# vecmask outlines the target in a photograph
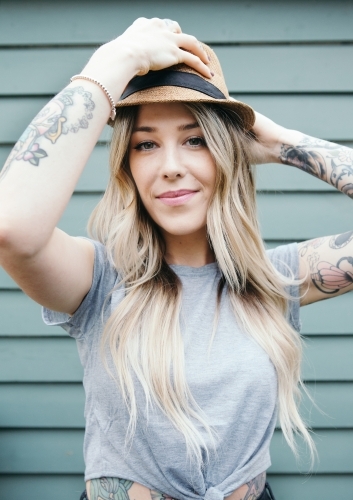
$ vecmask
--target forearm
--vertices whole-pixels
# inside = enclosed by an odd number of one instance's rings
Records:
[[[0,174],[0,241],[20,252],[34,253],[42,247],[48,240],[67,205],[77,182],[110,114],[110,104],[102,89],[93,83],[83,80],[76,80],[65,88],[44,107],[29,125],[11,152]],[[123,59],[121,80],[114,85],[115,94],[120,95],[128,81],[133,75],[130,69],[123,68]]]
[[[349,148],[326,141],[308,136],[296,131],[286,130],[281,136],[277,149],[277,162],[289,165],[294,166],[326,182],[350,197],[353,198],[353,150]]]

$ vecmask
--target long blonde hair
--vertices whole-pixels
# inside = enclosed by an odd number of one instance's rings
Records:
[[[105,326],[102,342],[103,349],[109,348],[116,370],[115,375],[130,413],[130,424],[127,433],[128,439],[133,436],[137,422],[137,406],[133,380],[136,376],[144,391],[147,406],[155,402],[184,436],[189,454],[202,466],[202,448],[207,450],[207,446],[195,423],[200,422],[212,439],[214,434],[192,396],[185,379],[183,343],[179,323],[182,287],[178,277],[164,260],[165,248],[163,238],[143,206],[129,169],[128,152],[130,139],[137,112],[137,107],[120,108],[115,124],[111,143],[110,164],[111,176],[106,192],[91,216],[89,223],[89,234],[106,245],[109,257],[121,276],[120,285],[125,285],[125,296],[112,313]],[[279,419],[284,437],[296,455],[295,434],[301,434],[313,455],[314,447],[311,437],[298,412],[301,382],[300,369],[302,352],[301,339],[286,320],[288,297],[285,287],[294,282],[292,278],[285,278],[276,271],[266,255],[257,220],[255,184],[249,154],[249,140],[253,140],[240,127],[235,113],[218,105],[185,104],[199,123],[216,166],[216,185],[207,216],[208,238],[221,272],[218,296],[225,286],[236,317],[246,332],[253,337],[269,356],[277,372],[278,384]]]

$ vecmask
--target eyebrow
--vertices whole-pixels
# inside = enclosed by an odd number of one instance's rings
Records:
[[[138,132],[143,132],[152,133],[157,131],[159,129],[152,127],[146,126],[142,126],[140,127],[136,127],[133,129],[133,133]],[[182,131],[189,130],[200,127],[198,123],[196,122],[192,122],[194,123],[183,124],[185,125],[180,125],[177,129],[178,131]]]

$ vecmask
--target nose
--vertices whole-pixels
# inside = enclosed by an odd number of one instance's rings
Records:
[[[186,172],[186,167],[181,156],[178,152],[177,148],[170,146],[172,147],[166,147],[164,154],[161,159],[161,163],[160,170],[162,176],[166,179],[172,179],[184,177]]]

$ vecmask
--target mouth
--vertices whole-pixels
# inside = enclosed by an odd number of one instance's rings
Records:
[[[188,190],[182,189],[184,190],[170,191],[166,192],[156,197],[161,201],[161,202],[167,205],[172,206],[182,205],[183,204],[190,200],[198,191],[192,190]]]

